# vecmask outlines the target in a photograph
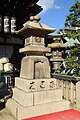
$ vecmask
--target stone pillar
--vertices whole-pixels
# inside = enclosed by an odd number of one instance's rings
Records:
[[[76,83],[76,106],[79,110],[80,109],[80,81]]]

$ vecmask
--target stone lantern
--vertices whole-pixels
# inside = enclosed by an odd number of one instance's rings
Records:
[[[52,66],[52,73],[56,72],[54,73],[60,73],[61,68],[60,67],[64,60],[62,57],[62,53],[65,48],[67,48],[67,45],[62,42],[61,39],[61,34],[57,34],[52,36],[53,38],[53,40],[54,42],[50,44],[48,44],[48,47],[52,49],[52,54],[50,59]]]
[[[20,35],[20,36],[25,38],[25,47],[20,49],[20,52],[25,54],[26,55],[23,59],[21,64],[21,68],[20,77],[28,79],[46,78],[50,78],[50,75],[48,67],[49,67],[49,64],[48,59],[43,55],[47,52],[50,52],[50,48],[47,48],[43,45],[45,45],[44,42],[45,36],[49,33],[55,31],[55,29],[50,28],[47,26],[43,24],[38,23],[38,21],[41,19],[37,16],[31,16],[30,19],[31,20],[24,24],[24,27],[20,30],[15,33],[19,35]]]
[[[40,19],[39,17],[35,16],[31,16],[29,21],[25,23],[23,28],[18,31],[16,31],[16,34],[25,39],[25,43],[24,48],[22,48],[21,47],[20,52],[25,54],[25,56],[22,60],[21,64],[20,77],[16,77],[15,82],[15,87],[13,91],[13,97],[10,99],[8,101],[6,106],[16,118],[18,120],[22,120],[20,119],[41,115],[50,113],[54,111],[58,111],[56,109],[59,105],[59,110],[63,110],[64,108],[64,102],[67,106],[68,104],[67,109],[69,106],[69,102],[66,102],[62,100],[62,90],[57,88],[56,87],[56,81],[54,78],[50,78],[49,66],[49,62],[47,58],[43,55],[47,52],[50,52],[50,48],[47,48],[43,45],[45,45],[44,40],[46,35],[56,30],[51,28],[43,24],[38,23],[38,22]],[[60,102],[56,102],[56,103],[53,101],[57,101],[60,100]]]

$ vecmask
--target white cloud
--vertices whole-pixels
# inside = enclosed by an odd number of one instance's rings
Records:
[[[43,8],[43,12],[47,12],[46,11],[53,8],[54,4],[54,0],[39,0],[39,2],[37,4],[41,6]]]
[[[60,9],[62,8],[58,5],[54,5],[54,8],[56,9]]]
[[[44,13],[50,9],[54,8],[54,9],[60,9],[61,7],[59,5],[57,5],[58,2],[57,2],[57,0],[39,0],[39,2],[37,4],[40,5],[43,8],[43,11],[41,13]],[[57,3],[56,2],[57,2]]]

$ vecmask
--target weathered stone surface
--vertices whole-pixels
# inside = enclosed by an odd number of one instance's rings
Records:
[[[62,100],[62,90],[59,89],[53,90],[40,91],[36,92],[27,92],[20,90],[22,89],[14,88],[13,91],[13,99],[19,103],[23,106],[31,106],[32,104],[32,106],[45,103],[51,102],[55,101]]]
[[[62,100],[62,90],[56,89],[58,90],[50,90],[46,91],[36,92],[34,94],[34,105],[36,105],[44,103],[49,103],[50,102]]]
[[[20,77],[28,79],[36,79],[39,78],[37,79],[43,78],[41,79],[46,78],[50,78],[49,67],[49,62],[47,58],[43,56],[27,56],[23,58],[22,61],[21,66]]]
[[[26,92],[16,88],[14,88],[13,93],[13,99],[19,103],[23,106],[26,107],[24,106],[29,106],[33,105],[33,93],[26,93]]]
[[[20,36],[24,36],[26,38],[29,36],[33,35],[34,36],[42,36],[46,37],[44,36],[50,33],[55,31],[56,29],[55,28],[51,28],[44,24],[38,23],[38,20],[34,18],[36,18],[36,16],[32,16],[29,18],[33,17],[33,20],[30,19],[29,21],[25,23],[23,28],[17,31],[16,30],[16,34],[18,34]]]
[[[47,90],[56,89],[56,79],[52,78],[53,79],[41,79],[37,80],[37,91],[42,91]]]
[[[39,79],[37,82],[37,91],[41,91],[48,90],[51,88],[49,87],[51,79]]]
[[[37,80],[33,79],[34,80],[29,80],[24,78],[18,77],[16,77],[15,80],[15,86],[20,89],[26,92],[37,91]]]
[[[19,52],[22,53],[30,55],[42,55],[47,52],[50,52],[50,48],[47,48],[43,46],[35,45],[31,45],[29,46],[25,46],[25,47],[20,49]]]
[[[45,38],[43,37],[39,37],[31,36],[25,39],[25,46],[30,45],[38,45],[41,46],[39,47],[44,46],[44,42]]]
[[[15,118],[7,108],[2,109],[4,110],[0,110],[0,120],[15,120]]]
[[[24,78],[18,77],[16,77],[15,82],[15,86],[20,89],[26,92],[30,92],[33,91],[31,92],[36,91],[40,91],[47,90],[56,89],[57,88],[57,84],[56,79],[52,78],[53,79],[37,79],[29,80]]]

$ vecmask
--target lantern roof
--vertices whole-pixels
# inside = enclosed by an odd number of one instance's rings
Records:
[[[17,31],[16,30],[16,34],[18,34],[18,35],[23,37],[26,38],[30,36],[36,36],[43,37],[50,33],[55,31],[56,29],[55,28],[51,28],[44,24],[42,24],[38,22],[40,19],[38,16],[31,16],[29,21],[25,23],[23,28]]]
[[[48,44],[48,47],[51,48],[67,48],[68,46],[62,42],[62,38],[61,40],[62,34],[56,34],[52,36],[54,42],[50,44]]]

